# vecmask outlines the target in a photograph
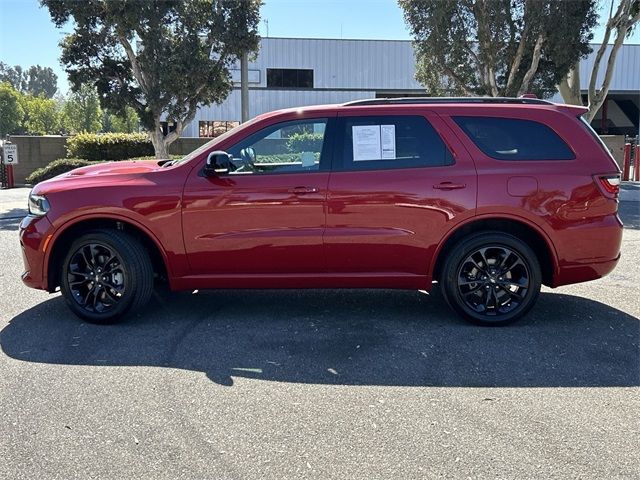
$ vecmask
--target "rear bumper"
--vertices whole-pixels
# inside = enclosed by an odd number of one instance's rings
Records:
[[[27,216],[21,221],[19,229],[19,234],[23,260],[25,270],[21,277],[23,282],[29,287],[44,290],[48,290],[48,285],[44,263],[45,261],[47,245],[52,235],[53,227],[46,217],[41,217]]]
[[[562,234],[562,249],[559,253],[559,268],[553,279],[553,287],[583,282],[601,278],[610,273],[616,266],[619,261],[623,230],[623,226],[617,215],[610,215],[596,223],[583,225],[570,229],[565,230]]]
[[[620,259],[620,255],[614,259],[600,262],[595,262],[583,265],[569,266],[561,268],[559,275],[558,274],[554,280],[553,287],[578,283],[598,279],[603,277],[610,273],[616,266]]]

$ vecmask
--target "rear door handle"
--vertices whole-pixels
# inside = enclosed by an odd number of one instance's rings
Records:
[[[448,190],[461,189],[466,188],[466,184],[449,182],[442,182],[442,183],[434,185],[433,188],[435,189],[444,190]]]
[[[301,195],[313,193],[317,193],[319,189],[312,187],[311,187],[300,186],[289,189],[288,192],[297,195]]]

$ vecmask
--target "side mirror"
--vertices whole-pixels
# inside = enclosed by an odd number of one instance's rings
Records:
[[[204,171],[205,176],[214,176],[220,174],[228,173],[231,163],[231,155],[226,152],[222,151],[213,151],[208,155],[205,166]]]

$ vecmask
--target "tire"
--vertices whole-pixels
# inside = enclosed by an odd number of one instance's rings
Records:
[[[469,322],[483,326],[502,326],[514,322],[526,314],[534,305],[539,295],[541,284],[541,269],[537,256],[528,244],[509,234],[491,231],[478,233],[461,240],[450,252],[443,266],[441,288],[444,298],[451,308]]]
[[[154,274],[150,258],[147,252],[137,240],[122,231],[107,229],[89,231],[73,242],[63,261],[61,279],[61,291],[69,308],[79,317],[91,323],[102,324],[109,324],[119,322],[126,313],[134,312],[147,303],[153,291]]]

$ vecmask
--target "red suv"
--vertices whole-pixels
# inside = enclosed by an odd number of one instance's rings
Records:
[[[20,235],[26,270],[22,278],[28,286],[53,292],[59,288],[74,313],[91,322],[108,323],[148,302],[156,281],[166,280],[171,290],[217,288],[389,288],[430,290],[437,281],[449,306],[468,320],[485,325],[505,324],[524,315],[535,303],[541,284],[553,287],[600,278],[610,272],[619,260],[622,225],[617,215],[620,172],[607,150],[581,116],[586,108],[554,104],[539,99],[416,98],[363,100],[344,104],[283,110],[261,115],[204,145],[179,161],[119,161],[81,168],[37,185],[29,196],[29,215],[21,222]]]

